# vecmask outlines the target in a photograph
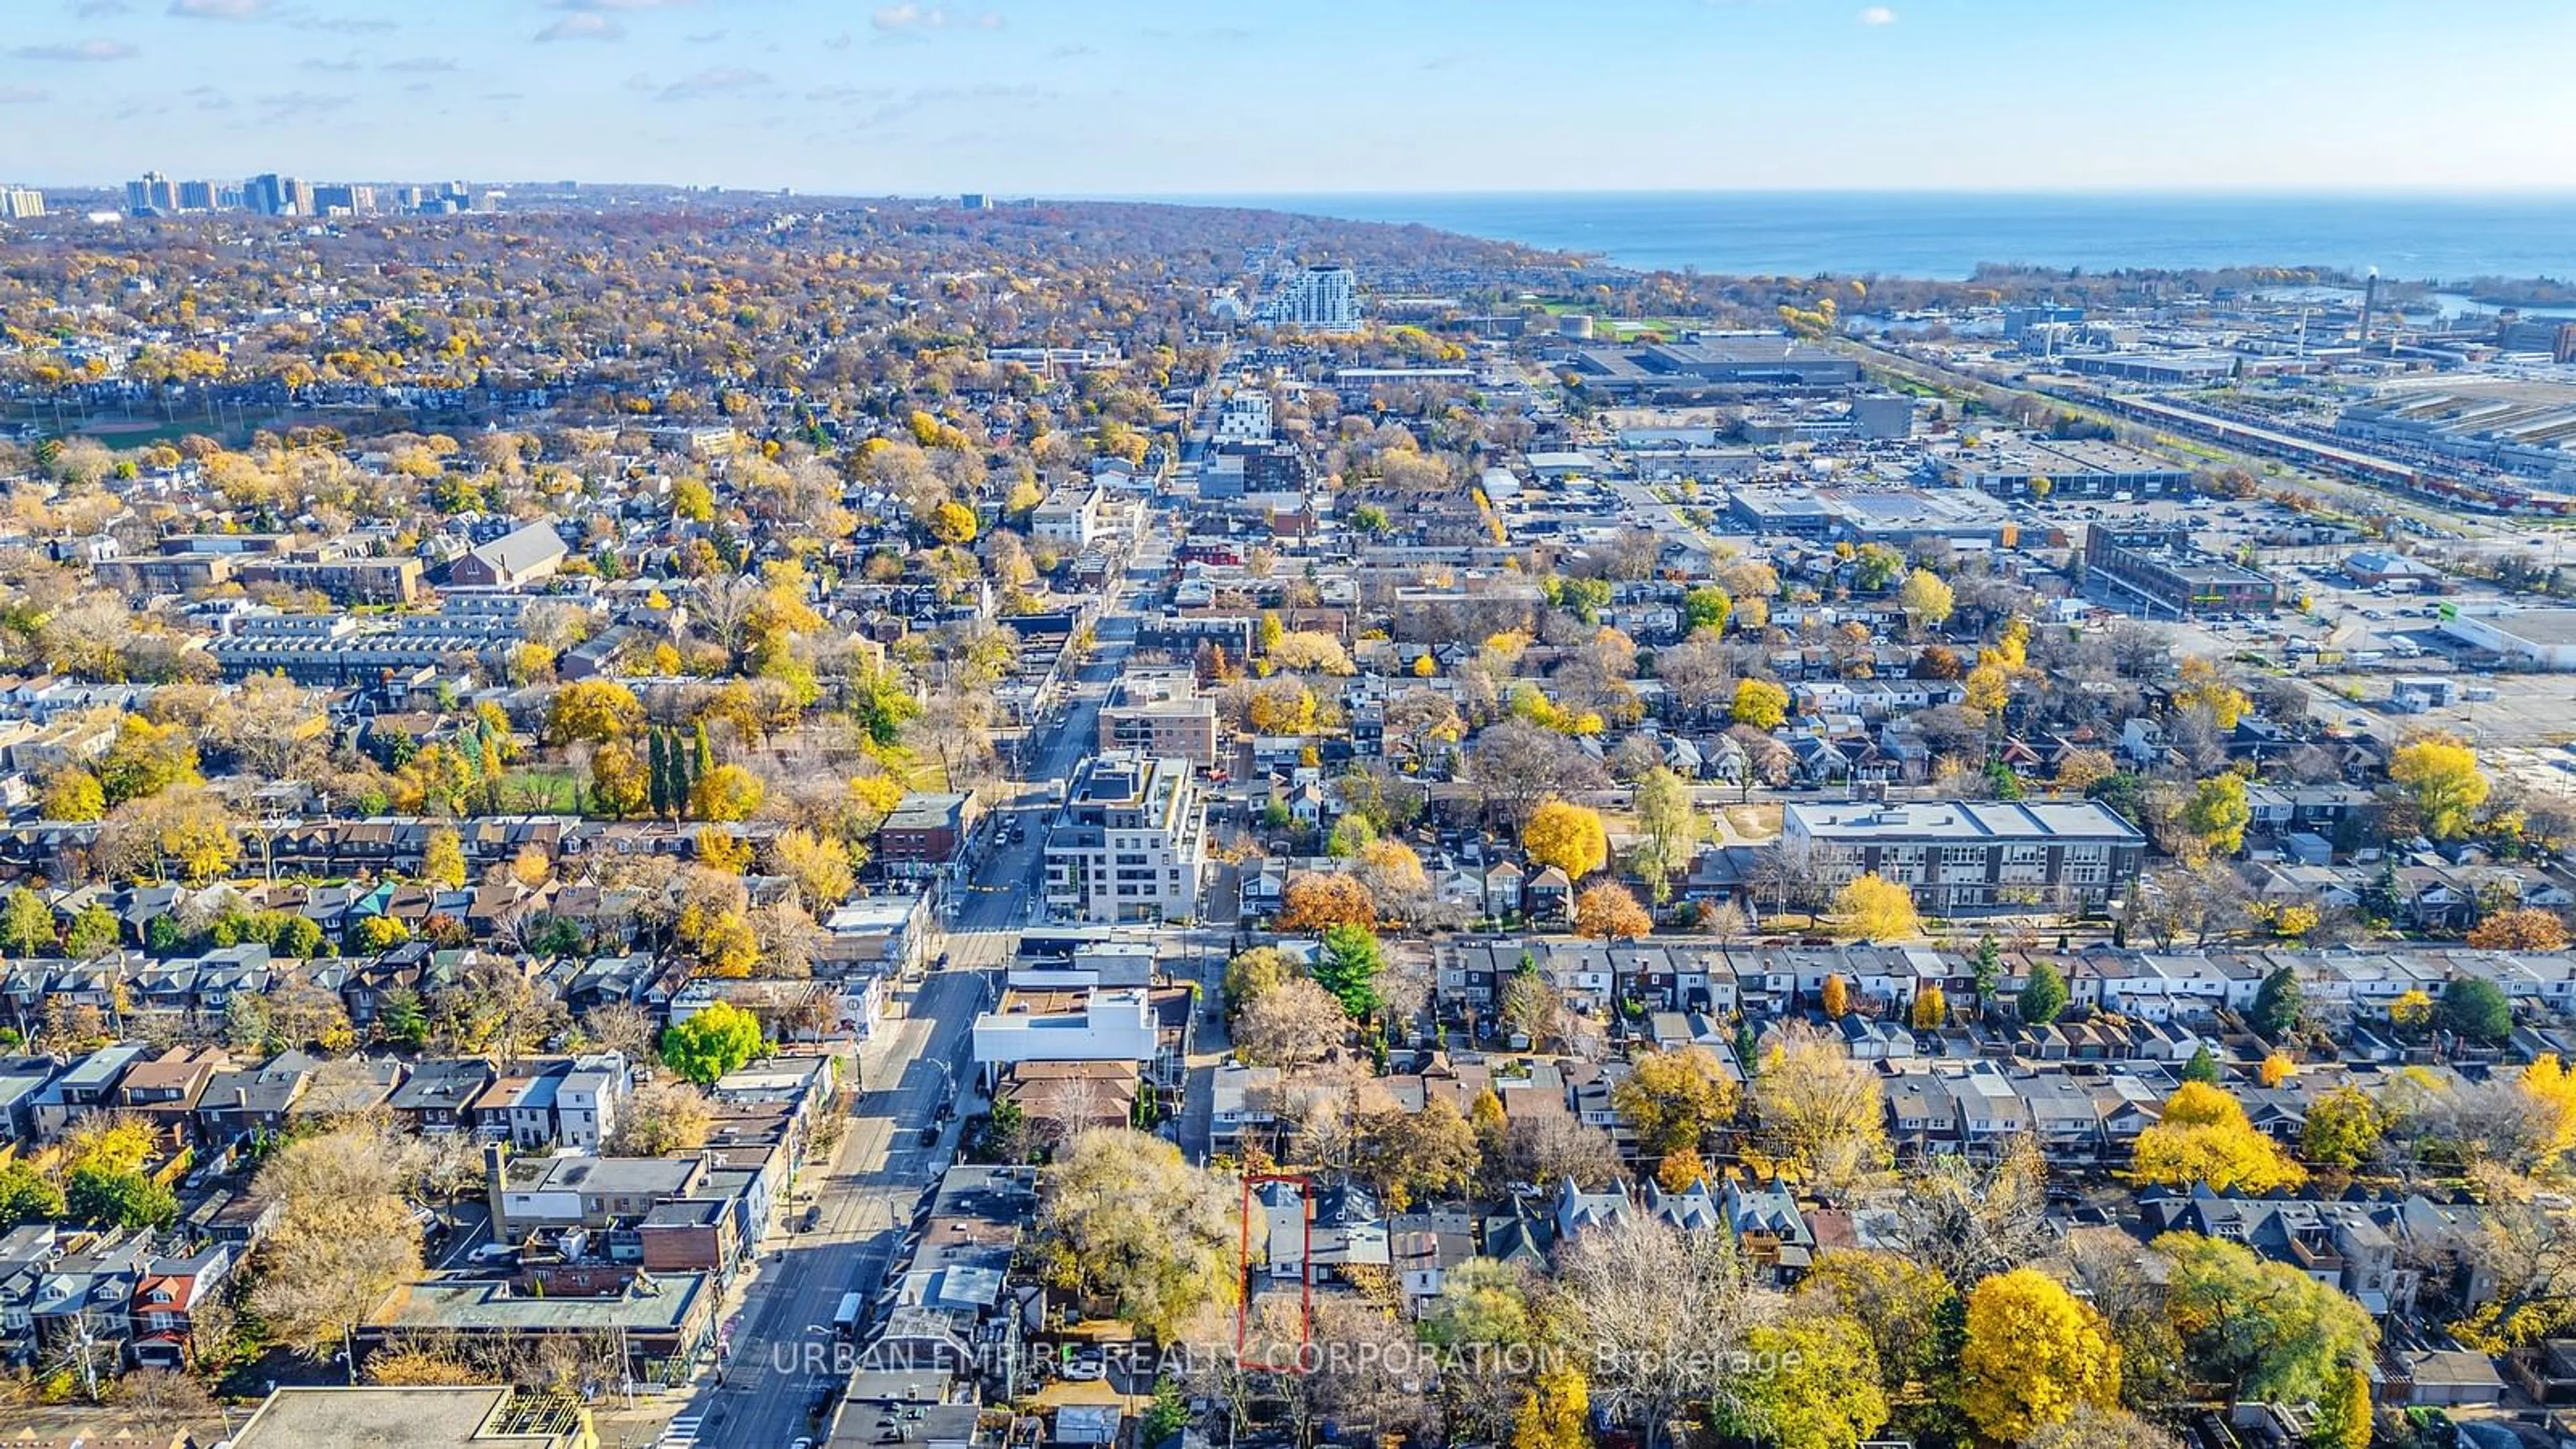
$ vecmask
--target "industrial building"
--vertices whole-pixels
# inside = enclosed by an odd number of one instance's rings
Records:
[[[1576,351],[1570,362],[1587,386],[1614,392],[1657,392],[1715,386],[1849,386],[1860,382],[1859,363],[1831,350],[1785,336],[1695,334],[1690,341],[1631,348],[1589,348]]]
[[[2278,605],[2279,587],[2269,576],[2199,551],[2193,544],[2187,523],[2096,524],[2087,529],[2084,558],[2089,575],[2105,582],[2115,605],[2135,607],[2144,617],[2187,617],[2223,613],[2269,612]]]
[[[2457,613],[2440,621],[2440,632],[2477,648],[2493,651],[2509,661],[2548,671],[2576,671],[2576,608],[2506,610],[2493,613]]]
[[[2576,388],[2562,383],[2444,378],[2435,384],[2388,390],[2369,402],[2345,408],[2334,425],[2338,437],[2410,455],[2487,466],[2531,480],[2576,483],[2576,451],[2567,446],[2576,436]]]
[[[2068,373],[2162,386],[2209,386],[2235,377],[2241,360],[2229,352],[2190,352],[2121,351],[2105,353],[2058,354],[2052,365]]]
[[[2182,491],[2189,486],[2190,470],[2150,454],[2106,442],[2009,437],[1990,439],[1973,448],[1964,448],[1942,463],[1947,481],[1998,496],[2019,496],[2031,493],[2034,480],[2046,479],[2050,497],[2107,497],[2124,491],[2144,495]]]

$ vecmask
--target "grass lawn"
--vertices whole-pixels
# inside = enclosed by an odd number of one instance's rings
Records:
[[[1782,806],[1778,803],[1722,805],[1719,812],[1736,837],[1748,843],[1758,843],[1774,838],[1780,833],[1782,822]]]
[[[508,771],[500,782],[499,795],[504,807],[513,811],[565,814],[578,813],[580,782],[571,770],[557,766],[521,766]]]

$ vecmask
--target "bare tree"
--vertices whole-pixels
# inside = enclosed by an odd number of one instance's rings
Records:
[[[1237,1016],[1231,1034],[1237,1056],[1250,1065],[1296,1069],[1324,1059],[1348,1039],[1352,1019],[1339,1001],[1308,977],[1296,976],[1254,998]]]
[[[596,1049],[619,1053],[632,1065],[649,1070],[654,1062],[658,1030],[653,1014],[640,1004],[629,1002],[612,1002],[593,1008],[581,1018],[581,1027]]]
[[[1564,736],[1515,718],[1498,723],[1479,734],[1470,753],[1470,771],[1485,808],[1516,835],[1543,800],[1604,788],[1610,783],[1603,767]]]
[[[1590,1370],[1594,1402],[1627,1424],[1641,1428],[1649,1445],[1660,1442],[1669,1421],[1686,1404],[1714,1399],[1725,1391],[1724,1362],[1772,1304],[1752,1289],[1729,1233],[1686,1233],[1645,1214],[1629,1214],[1581,1231],[1559,1251],[1559,1285],[1568,1304],[1596,1347]]]
[[[2048,1237],[2043,1221],[2046,1205],[2046,1166],[2035,1142],[2026,1134],[2018,1138],[1992,1163],[1981,1167],[1954,1153],[1935,1157],[1922,1172],[1909,1177],[1897,1205],[1899,1230],[1907,1255],[1942,1272],[1963,1291],[1983,1277],[2022,1265],[2038,1257]]]

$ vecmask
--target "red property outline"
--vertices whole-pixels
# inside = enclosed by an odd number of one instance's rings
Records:
[[[1238,1268],[1241,1278],[1237,1315],[1236,1349],[1238,1368],[1258,1372],[1301,1374],[1306,1371],[1304,1350],[1311,1343],[1313,1288],[1312,1234],[1314,1206],[1309,1173],[1248,1173],[1243,1176]],[[1247,1359],[1249,1313],[1255,1290],[1256,1272],[1250,1253],[1255,1187],[1281,1182],[1297,1187],[1303,1220],[1300,1277],[1299,1337],[1295,1359],[1285,1364]]]

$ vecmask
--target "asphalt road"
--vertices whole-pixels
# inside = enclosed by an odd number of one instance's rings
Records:
[[[862,1054],[865,1089],[829,1162],[807,1168],[798,1184],[821,1209],[814,1230],[799,1233],[805,1198],[789,1202],[741,1308],[730,1320],[723,1376],[702,1388],[683,1415],[699,1419],[699,1444],[784,1449],[814,1431],[812,1413],[842,1376],[834,1371],[833,1320],[843,1295],[856,1290],[872,1302],[898,1255],[922,1194],[954,1158],[958,1135],[978,1093],[970,1057],[970,1021],[993,998],[1023,926],[1044,919],[1043,901],[1035,887],[1043,839],[1047,781],[1065,779],[1096,747],[1098,711],[1134,638],[1136,618],[1121,608],[1127,592],[1114,591],[1094,662],[1084,667],[1063,711],[1049,727],[1032,780],[1001,811],[1028,824],[1026,841],[1009,845],[1007,828],[993,830],[985,856],[956,898],[956,915],[944,941],[948,964],[896,998],[902,1016],[880,1026],[889,1038]],[[951,1100],[959,1107],[934,1144],[921,1139]]]

